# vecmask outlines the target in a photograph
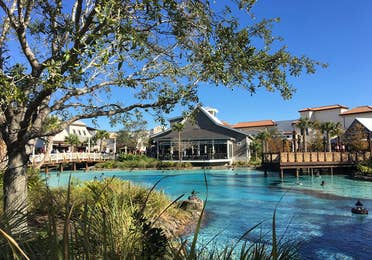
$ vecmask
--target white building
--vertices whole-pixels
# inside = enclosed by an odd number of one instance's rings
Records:
[[[78,151],[84,151],[84,152],[89,150],[89,146],[90,140],[93,136],[91,132],[87,130],[87,125],[79,120],[73,123],[57,134],[51,140],[53,144],[52,146],[52,150],[60,152],[70,152],[70,145],[66,141],[66,137],[72,134],[78,136],[79,142],[86,144],[78,147]],[[35,146],[37,150],[45,149],[45,140],[38,139]]]

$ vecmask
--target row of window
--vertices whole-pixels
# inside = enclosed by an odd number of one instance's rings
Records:
[[[82,130],[79,130],[73,129],[73,133],[76,135],[80,135],[81,137],[83,131],[83,136],[84,135],[85,137],[87,134],[85,130],[80,131]]]

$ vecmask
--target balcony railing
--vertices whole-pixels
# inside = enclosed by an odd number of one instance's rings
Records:
[[[227,153],[217,153],[213,154],[195,155],[182,155],[181,160],[184,161],[201,161],[220,160],[227,160],[229,159]],[[179,160],[179,157],[177,153],[173,154],[169,154],[159,155],[159,160],[163,160],[172,161],[172,160],[177,161]]]
[[[263,156],[263,163],[279,164],[283,165],[284,164],[298,163],[303,164],[331,163],[346,164],[352,164],[358,162],[365,161],[371,157],[371,152],[366,152],[360,153],[354,152],[282,152],[280,153],[265,153]]]

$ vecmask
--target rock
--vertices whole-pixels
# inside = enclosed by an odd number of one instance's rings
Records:
[[[163,230],[166,236],[171,239],[194,232],[197,223],[199,219],[203,208],[204,202],[199,198],[195,195],[190,195],[187,200],[180,202],[179,208],[185,211],[179,216],[171,216],[165,213],[160,217],[159,222],[160,226]],[[205,213],[204,212],[203,217],[204,220]]]
[[[194,195],[193,195],[188,198],[188,199],[183,201],[180,206],[181,209],[188,211],[201,211],[203,207],[204,204],[202,200],[196,196]]]

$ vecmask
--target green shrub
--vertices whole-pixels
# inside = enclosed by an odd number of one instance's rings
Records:
[[[358,172],[359,172],[365,175],[371,175],[372,173],[372,158],[370,158],[370,159],[361,163],[359,163],[356,165]]]
[[[125,154],[118,156],[121,157],[118,161],[108,161],[96,164],[95,167],[98,169],[112,169],[116,168],[123,169],[148,169],[150,168],[165,169],[172,168],[170,169],[188,168],[192,167],[192,164],[188,162],[180,162],[176,161],[170,162],[159,161],[159,160],[141,155],[132,155],[130,154],[126,155]]]

